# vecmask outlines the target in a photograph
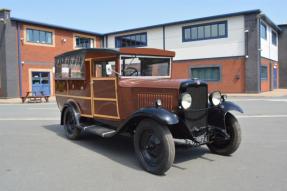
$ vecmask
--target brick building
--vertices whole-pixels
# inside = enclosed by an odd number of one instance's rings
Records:
[[[10,10],[1,9],[0,15],[0,97],[19,97],[29,91],[43,91],[47,94],[53,95],[54,86],[53,81],[53,68],[54,56],[73,49],[89,47],[119,48],[124,47],[145,47],[172,50],[176,52],[172,69],[172,78],[199,78],[209,82],[209,91],[218,89],[224,92],[230,92],[243,93],[269,91],[278,87],[279,75],[278,48],[278,35],[281,39],[281,29],[259,10],[254,10],[214,16],[169,23],[138,28],[104,34],[74,29],[10,17]]]
[[[101,35],[97,33],[58,26],[10,17],[10,11],[5,9],[0,11],[0,48],[0,97],[18,97],[26,94],[27,91],[39,92],[42,91],[48,95],[54,95],[54,57],[64,52],[80,48],[95,48],[101,46]]]

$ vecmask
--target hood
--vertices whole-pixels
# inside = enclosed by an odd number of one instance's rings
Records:
[[[121,79],[119,83],[119,84],[121,87],[140,88],[157,88],[168,89],[166,88],[173,89],[180,89],[181,83],[187,80],[185,79],[140,79],[136,78],[138,79]]]

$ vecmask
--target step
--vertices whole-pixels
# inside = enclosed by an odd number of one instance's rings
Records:
[[[83,129],[86,133],[87,132],[98,135],[105,138],[111,137],[116,134],[116,130],[101,126],[97,125],[90,125],[92,126],[87,126],[83,127]]]

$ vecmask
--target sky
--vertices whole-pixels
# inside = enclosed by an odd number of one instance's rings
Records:
[[[24,19],[52,24],[95,32],[104,33],[164,23],[197,18],[216,15],[256,9],[261,9],[275,24],[287,24],[287,0],[201,0],[197,1],[187,0],[103,0],[51,0],[0,0],[0,8],[6,8],[11,10],[11,16]]]

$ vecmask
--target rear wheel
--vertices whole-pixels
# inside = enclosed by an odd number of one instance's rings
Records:
[[[135,152],[140,163],[144,169],[151,173],[161,175],[165,173],[169,169],[173,163],[175,155],[175,148],[173,138],[168,128],[152,120],[143,120],[139,125],[136,130],[134,137],[134,144]]]
[[[213,153],[221,155],[230,155],[235,152],[238,148],[241,142],[241,131],[240,126],[237,120],[234,116],[229,113],[226,116],[226,130],[230,137],[230,139],[226,140],[221,140],[215,141],[207,145],[210,151]]]
[[[76,122],[76,118],[74,113],[72,109],[72,108],[69,107],[64,110],[63,123],[65,131],[66,137],[72,140],[75,140],[80,138],[81,131],[78,127]]]

